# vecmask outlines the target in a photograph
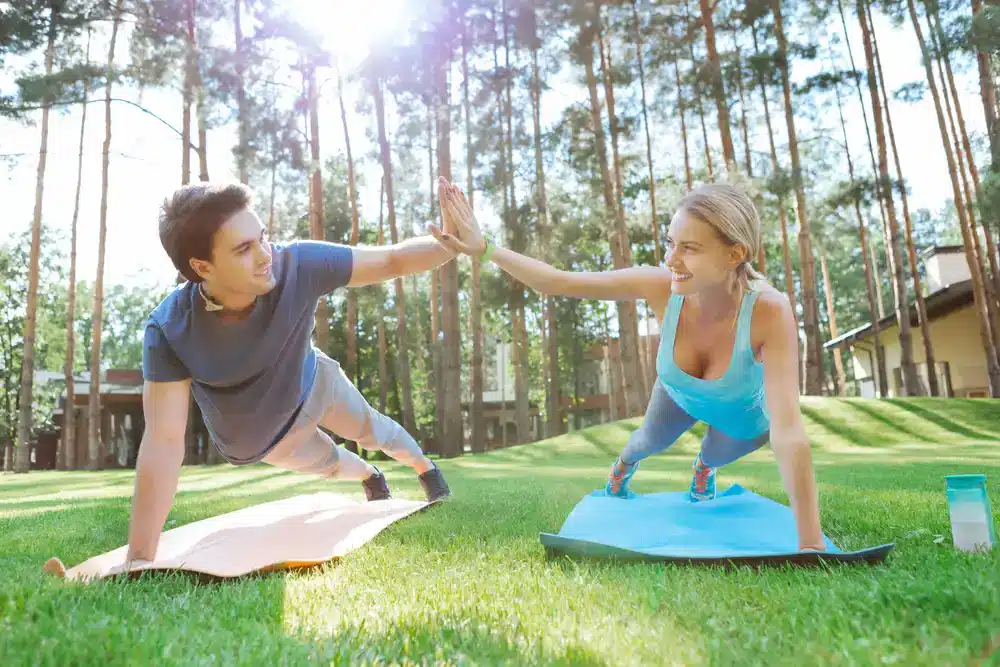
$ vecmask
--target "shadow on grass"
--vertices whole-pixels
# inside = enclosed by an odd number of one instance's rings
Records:
[[[892,429],[908,435],[920,442],[930,442],[926,435],[908,426],[903,425],[883,413],[865,401],[858,400],[838,399],[838,403],[849,407]]]
[[[590,429],[579,431],[579,436],[593,446],[602,453],[609,457],[617,457],[621,450],[623,445],[614,442],[595,433]]]
[[[969,427],[928,408],[918,404],[911,400],[887,399],[887,402],[897,407],[920,417],[952,433],[958,434],[971,439],[989,441],[997,441],[1000,437],[999,433],[986,433]],[[996,417],[1000,424],[1000,413]]]
[[[872,433],[850,426],[845,419],[824,414],[823,410],[804,404],[799,407],[803,415],[809,420],[851,444],[862,446],[884,445],[897,443],[895,439],[880,437]]]

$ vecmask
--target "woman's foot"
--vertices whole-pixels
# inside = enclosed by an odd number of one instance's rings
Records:
[[[693,466],[694,470],[694,474],[690,491],[690,498],[692,502],[698,502],[714,499],[716,494],[715,473],[715,469],[704,465],[699,454]]]
[[[611,496],[624,498],[629,496],[628,486],[631,479],[638,467],[640,463],[627,464],[619,457],[611,469],[605,491],[606,495]]]

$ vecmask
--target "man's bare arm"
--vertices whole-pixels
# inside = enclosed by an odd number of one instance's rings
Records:
[[[145,382],[143,390],[143,407],[146,424],[138,455],[129,534],[129,546],[127,560],[154,560],[161,531],[172,506],[185,451],[185,440],[191,380],[174,382]]]
[[[455,255],[431,236],[424,236],[405,240],[400,243],[387,246],[369,247],[361,246],[353,247],[353,264],[352,275],[347,287],[358,287],[386,282],[393,279],[431,270],[453,259]]]

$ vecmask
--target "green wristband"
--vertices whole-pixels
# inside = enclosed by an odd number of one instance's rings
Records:
[[[483,263],[490,261],[491,258],[496,247],[490,238],[486,237],[485,239],[486,243],[486,248],[484,252],[480,258],[480,262]]]

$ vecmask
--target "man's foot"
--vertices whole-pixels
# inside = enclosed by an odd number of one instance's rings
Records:
[[[434,502],[449,497],[451,493],[442,473],[435,463],[432,468],[419,475],[418,478],[425,492],[428,502]]]
[[[714,499],[716,494],[715,469],[703,464],[700,455],[693,466],[694,474],[690,491],[690,498],[692,502],[699,502]]]
[[[386,500],[391,498],[391,496],[385,477],[377,467],[372,466],[376,472],[361,482],[363,487],[368,501]]]
[[[606,495],[611,496],[625,498],[629,496],[628,486],[632,477],[639,466],[639,462],[632,464],[627,464],[619,457],[611,469],[605,491]]]

